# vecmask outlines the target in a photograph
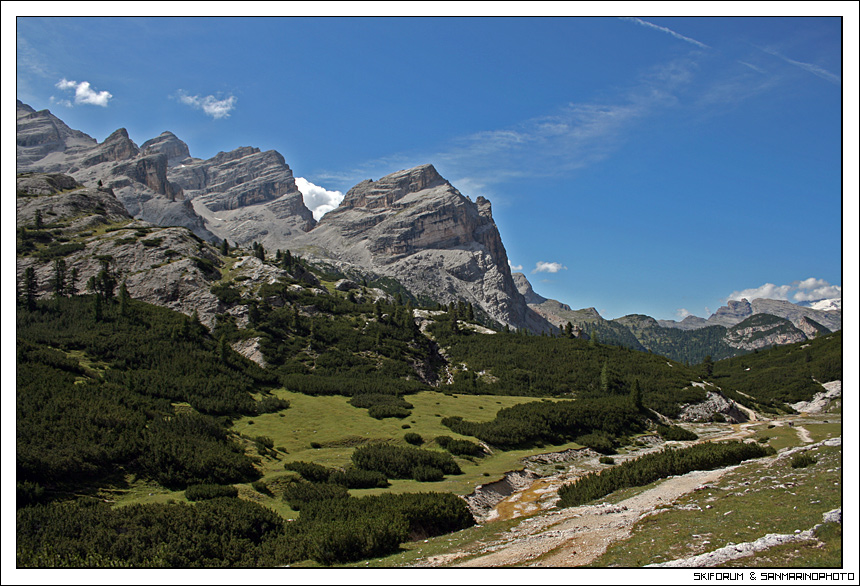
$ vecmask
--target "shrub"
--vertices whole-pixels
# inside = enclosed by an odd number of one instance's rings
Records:
[[[558,492],[560,499],[557,505],[561,508],[581,505],[604,496],[622,488],[637,486],[644,486],[665,477],[684,474],[694,470],[709,470],[739,463],[752,458],[756,458],[775,453],[773,449],[753,443],[732,442],[698,444],[682,449],[667,448],[660,452],[649,454],[597,472],[588,474],[573,483],[562,486]]]
[[[409,432],[404,435],[404,440],[408,443],[416,446],[422,444],[424,441],[421,435],[413,432]]]
[[[260,414],[277,412],[289,408],[291,402],[275,397],[263,397],[257,405],[257,413]]]
[[[258,492],[272,497],[273,493],[265,482],[261,480],[256,481],[252,482],[252,487]]]
[[[271,437],[267,436],[257,436],[254,440],[255,443],[266,448],[270,449],[274,448],[274,441]]]
[[[401,447],[384,444],[373,444],[358,447],[352,454],[352,459],[356,468],[377,471],[389,478],[414,478],[414,470],[421,465],[439,469],[445,474],[461,474],[462,472],[450,454],[434,451],[408,447]]]
[[[412,473],[413,479],[420,482],[432,482],[444,480],[444,473],[440,469],[430,466],[419,465],[413,468]]]
[[[42,486],[36,483],[28,481],[16,482],[16,507],[19,508],[38,503],[44,497],[44,490]]]
[[[450,439],[443,448],[452,454],[463,456],[480,456],[483,452],[482,447],[478,444],[469,440],[455,439]]]
[[[658,425],[657,428],[658,433],[664,440],[671,441],[690,441],[698,439],[698,435],[682,427],[675,425],[668,426],[664,425]]]
[[[327,481],[334,484],[339,484],[351,489],[374,488],[385,488],[391,486],[384,475],[379,472],[359,469],[350,467],[344,470],[338,470],[332,471]]]
[[[613,457],[607,456],[602,456],[598,459],[601,464],[614,465],[615,461]]]
[[[198,501],[224,497],[238,497],[238,490],[235,486],[229,485],[207,484],[196,484],[187,487],[185,491],[185,495],[188,500],[194,501]]]
[[[816,463],[817,461],[815,458],[806,452],[802,452],[793,455],[791,461],[791,468],[802,468],[810,466]]]
[[[324,466],[318,464],[301,461],[295,461],[283,464],[285,469],[297,472],[306,480],[312,482],[327,482],[332,471]]]
[[[382,404],[371,406],[368,410],[368,414],[372,417],[378,419],[393,417],[402,419],[410,415],[411,411],[399,406]]]
[[[313,501],[321,501],[333,499],[345,499],[349,498],[349,493],[346,487],[342,485],[325,483],[309,482],[294,482],[287,487],[284,493],[283,498],[293,510],[297,511],[301,510],[302,506],[307,503]]]
[[[610,454],[615,453],[614,444],[611,437],[604,433],[596,432],[576,437],[575,442],[604,454]]]

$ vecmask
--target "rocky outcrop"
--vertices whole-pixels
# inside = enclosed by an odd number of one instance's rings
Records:
[[[16,164],[17,172],[63,173],[74,177],[77,182],[92,188],[103,187],[111,190],[133,216],[155,224],[185,226],[202,238],[212,240],[215,236],[205,228],[203,220],[197,215],[190,203],[183,197],[182,190],[168,181],[167,172],[170,153],[160,152],[157,143],[144,150],[137,147],[123,127],[99,143],[84,133],[71,129],[47,110],[38,112],[18,101]],[[170,141],[163,135],[162,143]]]
[[[768,314],[789,320],[797,327],[802,329],[809,328],[809,324],[802,322],[803,318],[813,321],[829,331],[836,331],[842,329],[842,318],[841,309],[822,310],[796,304],[785,300],[763,299],[755,299],[751,302],[746,299],[742,299],[738,301],[728,301],[726,306],[721,307],[707,319],[694,316],[688,316],[680,322],[672,320],[660,320],[659,324],[664,327],[668,327],[686,330],[695,329],[715,325],[720,325],[729,328],[756,314]],[[828,307],[841,307],[841,300],[830,300]]]
[[[269,250],[288,249],[292,238],[313,228],[316,222],[311,211],[307,208],[297,187],[291,170],[281,155],[275,151],[264,151],[251,147],[242,147],[229,152],[221,152],[207,160],[186,158],[171,166],[168,175],[171,181],[182,188],[186,197],[193,201],[194,210],[205,220],[207,228],[219,237],[237,245],[249,245],[256,241]]]
[[[61,120],[46,110],[37,111],[18,100],[17,104],[16,145],[16,157],[18,171],[31,168],[36,162],[40,162],[41,170],[48,172],[64,172],[67,168],[65,156],[78,156],[80,152],[88,150],[96,145],[97,141],[84,133],[70,128]]]
[[[492,216],[490,202],[483,198],[473,202],[440,176],[432,165],[423,165],[388,175],[376,181],[363,181],[348,191],[339,207],[325,215],[314,229],[292,241],[290,245],[306,257],[355,265],[382,276],[394,278],[416,296],[425,296],[442,303],[462,300],[469,302],[497,323],[543,332],[550,326],[530,309],[514,284],[505,250]]]
[[[756,314],[727,330],[724,340],[729,346],[748,351],[765,348],[776,345],[790,344],[807,340],[807,336],[789,321],[769,314]]]
[[[707,393],[706,399],[701,402],[683,406],[678,420],[688,422],[705,422],[713,420],[714,414],[721,414],[729,423],[741,423],[749,420],[749,416],[733,401],[729,399],[720,391],[711,386],[707,386],[703,383],[693,383],[693,385],[705,389]]]
[[[832,310],[824,311],[798,305],[784,300],[762,299],[754,299],[751,304],[753,313],[774,315],[788,320],[799,327],[801,319],[805,317],[825,327],[830,331],[837,331],[842,329],[842,310]]]
[[[173,309],[190,315],[196,311],[204,324],[212,326],[215,314],[225,309],[209,288],[222,277],[218,268],[221,263],[216,249],[197,238],[185,228],[177,227],[162,228],[133,218],[109,188],[91,188],[80,186],[69,176],[26,174],[20,175],[16,203],[16,224],[21,229],[16,261],[17,282],[22,284],[25,271],[30,267],[34,271],[37,297],[52,296],[56,260],[64,260],[68,282],[66,290],[70,294],[85,294],[88,280],[105,268],[120,282],[125,282],[130,295],[134,298]],[[37,216],[46,229],[34,229]],[[246,281],[251,285],[254,281],[249,277]]]
[[[190,158],[190,153],[187,144],[180,140],[172,132],[166,131],[157,137],[144,142],[141,146],[141,152],[146,155],[151,154],[164,154],[167,158],[167,163],[169,167],[175,166],[184,160]]]

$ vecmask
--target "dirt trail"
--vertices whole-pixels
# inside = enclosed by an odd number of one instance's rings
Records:
[[[617,504],[597,504],[557,510],[547,510],[557,499],[557,490],[561,485],[586,472],[581,462],[577,470],[537,480],[530,486],[517,492],[496,505],[489,518],[504,519],[524,517],[523,521],[499,538],[454,553],[432,556],[417,562],[418,566],[495,567],[523,564],[535,566],[568,567],[586,565],[604,553],[611,543],[628,538],[633,526],[639,519],[661,507],[669,506],[681,497],[701,486],[715,481],[733,467],[708,471],[697,471],[666,479],[656,486]],[[698,441],[741,439],[751,434],[751,423],[736,425],[703,438]],[[645,453],[662,449],[661,445],[644,449],[628,457],[637,457]],[[540,515],[527,516],[542,509],[546,512]],[[616,457],[616,461],[623,461],[626,457]],[[683,442],[687,445],[699,442]]]
[[[461,567],[496,567],[533,562],[527,565],[552,567],[581,566],[589,563],[604,553],[610,544],[628,538],[633,526],[641,517],[662,506],[668,506],[682,496],[705,484],[717,481],[729,468],[710,471],[697,471],[668,479],[655,487],[616,504],[587,505],[555,511],[542,516],[525,520],[496,542],[487,544],[480,551],[480,556],[454,565]],[[429,559],[432,565],[445,561]],[[448,558],[448,563],[457,558]]]

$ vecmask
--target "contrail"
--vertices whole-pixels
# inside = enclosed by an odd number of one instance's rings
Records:
[[[665,27],[659,26],[641,19],[632,17],[619,17],[623,20],[629,21],[647,27],[652,28],[671,35],[676,38],[703,48],[710,49],[709,46],[694,39],[684,36]]]

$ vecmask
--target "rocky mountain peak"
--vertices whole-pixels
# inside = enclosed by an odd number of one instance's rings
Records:
[[[18,115],[30,113],[34,113],[36,111],[32,107],[16,99],[16,111]]]
[[[541,304],[548,300],[544,297],[543,297],[535,292],[531,284],[523,273],[515,272],[511,274],[518,291],[525,299],[527,304]],[[479,200],[484,199],[479,196]]]
[[[141,152],[145,154],[153,154],[160,153],[167,156],[168,166],[172,167],[178,164],[185,159],[190,157],[190,153],[187,144],[182,141],[169,131],[164,131],[158,137],[148,140],[141,145]]]
[[[137,146],[130,138],[125,128],[120,128],[115,131],[100,144],[93,154],[82,161],[81,166],[88,167],[107,162],[125,161],[136,157],[140,154],[140,150]]]
[[[369,209],[388,208],[408,194],[416,193],[444,185],[451,186],[448,182],[440,176],[432,164],[425,164],[413,168],[396,172],[383,177],[376,181],[370,180],[363,181],[348,191],[340,207],[349,208],[365,208]]]

